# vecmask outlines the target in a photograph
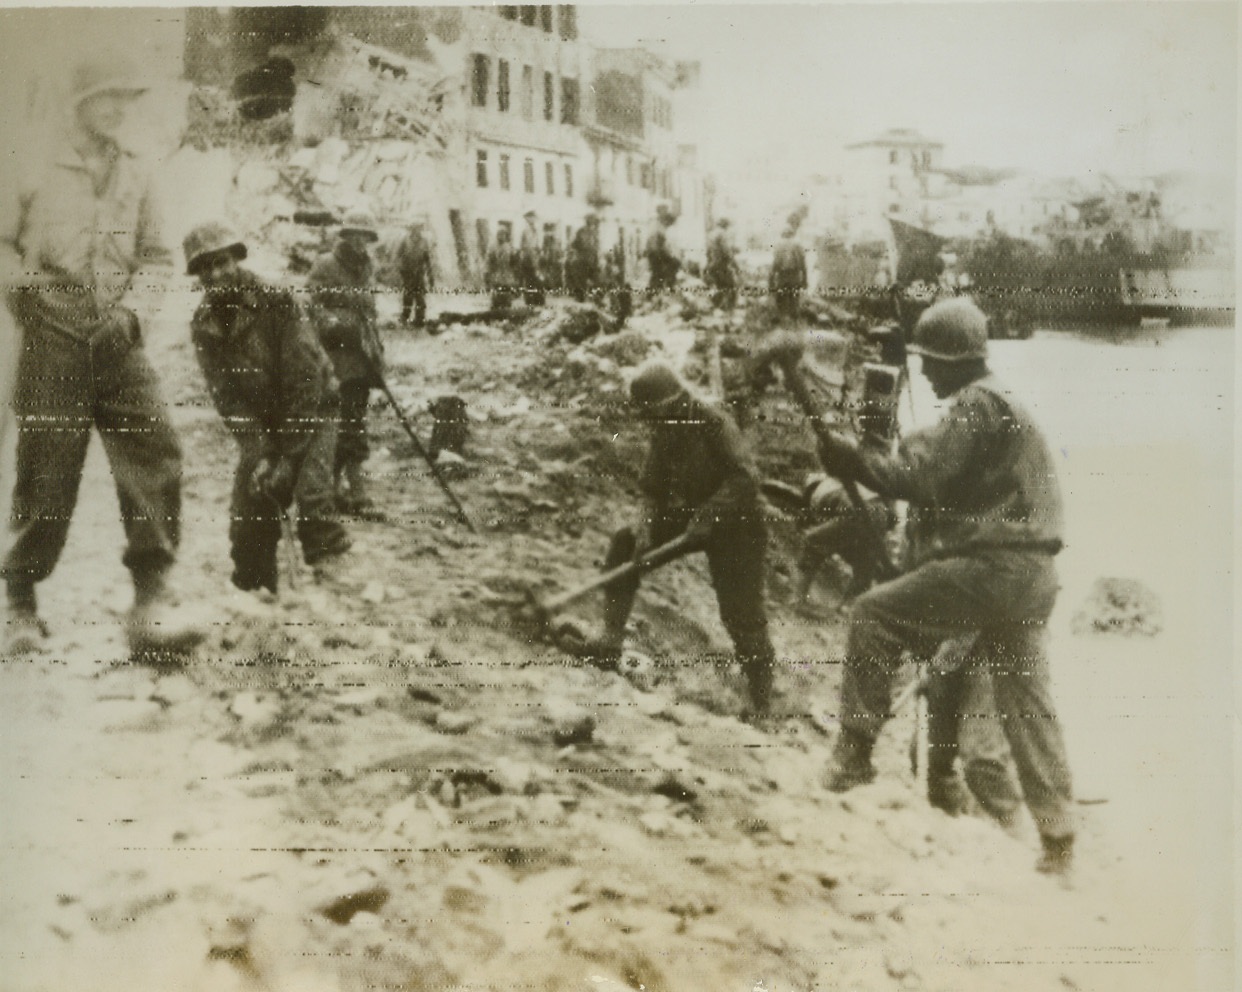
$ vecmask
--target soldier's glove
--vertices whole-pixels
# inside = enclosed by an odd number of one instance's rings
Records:
[[[838,479],[856,479],[860,473],[861,457],[857,443],[852,439],[834,431],[825,431],[819,439],[818,454],[825,472]]]
[[[265,496],[274,500],[283,510],[292,503],[295,480],[295,475],[292,463],[286,458],[272,458],[264,457],[258,463],[251,477],[251,490],[253,494]]]

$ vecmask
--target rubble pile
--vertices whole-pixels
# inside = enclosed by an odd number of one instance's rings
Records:
[[[1071,628],[1078,634],[1104,633],[1130,635],[1156,636],[1163,628],[1162,608],[1158,596],[1142,582],[1133,579],[1115,578],[1101,578],[1095,583],[1087,600],[1074,615]]]

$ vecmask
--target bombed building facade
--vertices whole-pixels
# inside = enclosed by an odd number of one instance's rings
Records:
[[[706,215],[703,176],[678,166],[685,158],[672,131],[671,96],[677,68],[640,52],[597,52],[579,36],[576,6],[544,6],[354,8],[192,8],[185,12],[185,75],[194,85],[200,116],[266,124],[287,150],[282,162],[268,161],[277,174],[270,190],[289,201],[288,220],[363,208],[374,215],[390,244],[412,220],[423,219],[433,232],[442,286],[477,286],[486,252],[500,230],[521,231],[524,213],[535,211],[542,241],[564,248],[589,211],[600,212],[605,246],[620,238],[635,261],[658,202],[668,202],[683,214],[678,226],[688,253],[703,244]],[[636,85],[636,107],[626,110],[613,80],[626,69]],[[603,163],[628,186],[626,197],[603,181],[600,149],[623,150]],[[274,239],[284,244],[307,236],[294,225]],[[601,119],[596,90],[608,94]]]

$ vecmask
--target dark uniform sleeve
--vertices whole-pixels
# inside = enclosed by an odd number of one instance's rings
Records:
[[[191,334],[197,358],[213,402],[220,416],[230,431],[240,439],[250,439],[263,434],[266,429],[260,418],[247,402],[232,380],[230,363],[225,354],[222,341],[211,329],[212,318],[201,307],[192,317]]]
[[[290,295],[281,292],[273,301],[274,317],[279,329],[281,357],[280,369],[283,418],[277,441],[279,454],[299,465],[323,417],[336,415],[327,406],[332,384],[328,359],[299,307]]]
[[[970,468],[986,441],[998,428],[996,409],[975,390],[964,393],[939,422],[929,428],[912,433],[903,440],[895,454],[889,455],[878,449],[863,448],[861,459],[865,472],[858,480],[884,497],[906,500],[918,506],[936,506],[950,483]]]

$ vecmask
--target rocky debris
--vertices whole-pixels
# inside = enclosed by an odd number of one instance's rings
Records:
[[[1159,598],[1151,589],[1138,580],[1119,578],[1101,578],[1095,583],[1087,600],[1073,616],[1072,630],[1078,634],[1103,633],[1154,636],[1163,629],[1162,609]]]

